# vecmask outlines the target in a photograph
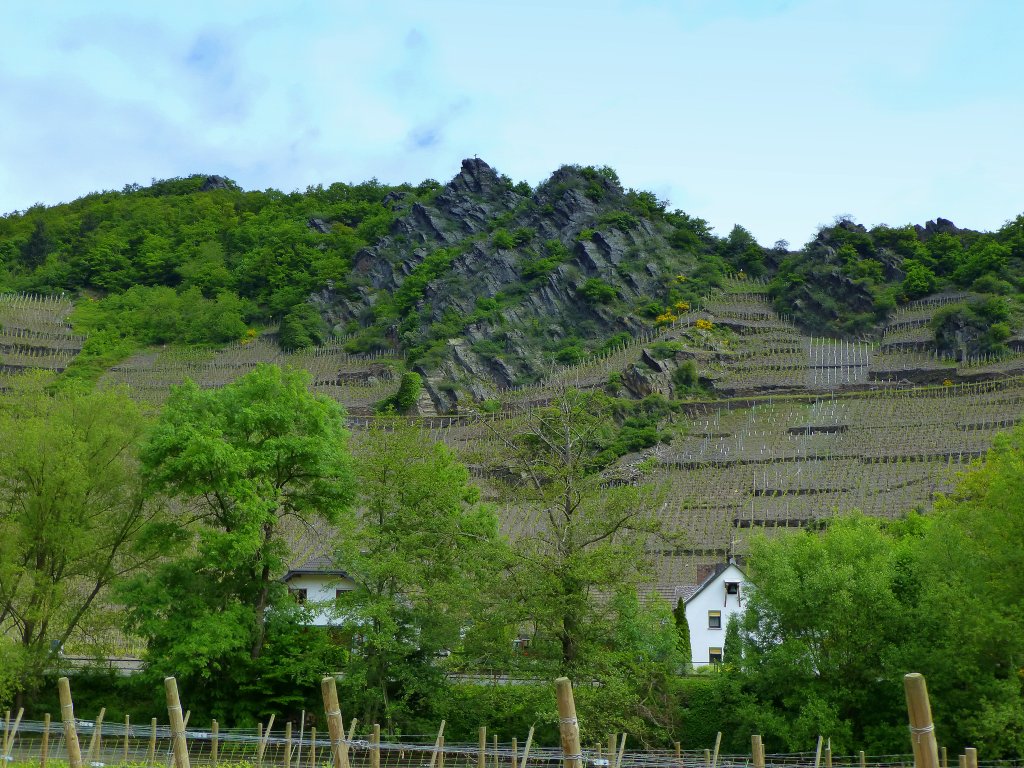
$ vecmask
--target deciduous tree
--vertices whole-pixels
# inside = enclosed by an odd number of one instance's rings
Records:
[[[286,526],[314,529],[318,523],[337,522],[353,500],[353,478],[340,405],[308,392],[308,373],[264,365],[220,390],[202,390],[190,382],[174,390],[141,456],[151,488],[173,497],[181,513],[181,527],[174,556],[149,577],[125,586],[124,596],[131,609],[131,625],[149,640],[148,660],[154,671],[198,679],[228,670],[237,684],[288,664],[278,655],[271,666],[259,663],[274,635],[289,634],[300,619],[281,582],[289,553],[285,535]],[[287,646],[275,646],[284,657],[302,659],[303,645]],[[304,674],[315,678],[316,670],[304,667]]]
[[[140,536],[145,528],[160,521],[160,506],[147,501],[137,477],[136,452],[146,425],[139,408],[120,392],[109,390],[88,392],[72,387],[50,392],[51,377],[27,376],[15,379],[15,388],[0,402],[0,625],[20,646],[7,654],[9,663],[20,664],[17,686],[31,689],[76,631],[102,626],[110,617],[106,591],[114,579],[136,572],[155,555],[153,541]]]

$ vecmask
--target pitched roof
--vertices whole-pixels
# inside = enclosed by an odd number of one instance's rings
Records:
[[[726,562],[728,563],[718,563],[712,566],[703,566],[698,572],[698,578],[702,577],[699,583],[678,585],[674,589],[674,601],[682,599],[684,603],[688,603],[714,581],[731,566],[735,566],[742,572],[738,565]]]
[[[300,564],[292,567],[282,578],[283,581],[289,581],[293,576],[304,575],[314,575],[347,576],[346,572],[338,567],[330,557],[325,555],[313,555]]]

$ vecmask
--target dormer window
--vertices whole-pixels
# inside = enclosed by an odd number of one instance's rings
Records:
[[[739,582],[725,582],[726,594],[729,595],[738,595],[740,586]]]

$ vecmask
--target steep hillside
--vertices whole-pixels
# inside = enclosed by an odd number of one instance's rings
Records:
[[[502,398],[502,392],[553,380],[561,369],[601,368],[609,388],[637,398],[650,391],[706,396],[788,391],[822,385],[847,387],[881,381],[960,381],[1017,369],[1014,357],[1024,346],[1024,215],[991,234],[962,229],[941,218],[922,226],[864,228],[845,217],[822,229],[798,252],[781,242],[766,249],[740,226],[717,238],[702,219],[672,210],[650,193],[626,189],[608,167],[563,166],[535,189],[511,180],[475,157],[448,183],[333,185],[293,193],[245,191],[226,178],[200,175],[89,195],[71,203],[0,216],[0,291],[78,298],[59,339],[37,335],[32,347],[13,325],[3,340],[8,367],[42,354],[67,376],[95,380],[121,362],[131,371],[147,346],[169,344],[204,349],[265,336],[285,353],[326,344],[345,354],[388,354],[395,375],[414,370],[426,385],[420,411],[454,413]],[[850,368],[839,349],[854,350],[854,379],[832,379],[829,365]],[[757,299],[735,310],[721,304],[722,288]],[[642,345],[679,327],[685,334],[652,351]],[[873,347],[869,366],[860,347],[841,346],[853,341]]]
[[[424,375],[440,408],[453,407],[460,391],[481,399],[495,387],[507,387],[538,380],[552,363],[574,364],[595,350],[612,346],[650,327],[657,316],[680,311],[722,279],[723,266],[704,222],[667,210],[650,194],[623,190],[611,169],[562,167],[535,191],[502,178],[481,159],[464,160],[461,172],[429,202],[395,201],[402,209],[385,238],[356,254],[346,283],[316,294],[315,301],[335,327],[353,335],[348,348],[366,351],[396,347],[408,352],[410,362]]]

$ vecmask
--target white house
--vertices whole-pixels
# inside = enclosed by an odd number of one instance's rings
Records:
[[[746,587],[745,574],[733,561],[715,565],[699,584],[678,586],[675,591],[676,600],[683,599],[690,633],[692,662],[696,667],[723,662],[725,629],[731,616],[742,613]]]
[[[355,585],[345,572],[334,564],[330,558],[323,556],[314,556],[288,571],[282,578],[292,596],[300,603],[308,605],[313,611],[311,624],[315,626],[328,626],[334,623],[333,605],[342,593],[354,589]]]

